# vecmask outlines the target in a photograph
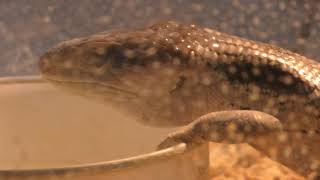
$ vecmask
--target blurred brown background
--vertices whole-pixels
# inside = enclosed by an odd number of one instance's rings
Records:
[[[295,51],[315,59],[320,59],[320,20],[320,1],[316,0],[222,0],[204,0],[200,1],[190,0],[163,0],[159,1],[149,0],[58,0],[51,1],[47,0],[0,0],[0,76],[30,74],[37,74],[37,61],[39,56],[52,46],[61,41],[76,37],[116,28],[138,27],[152,24],[157,21],[174,20],[189,23],[193,23],[217,29],[221,31],[260,41],[272,43]]]

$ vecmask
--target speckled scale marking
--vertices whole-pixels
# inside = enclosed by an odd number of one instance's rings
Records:
[[[271,45],[248,40],[226,34],[207,28],[198,28],[194,25],[186,26],[172,22],[166,24],[154,25],[153,28],[155,29],[159,28],[167,35],[165,39],[168,39],[168,42],[172,41],[171,37],[175,38],[172,42],[180,49],[186,49],[187,46],[188,53],[203,57],[207,52],[208,54],[209,60],[213,60],[211,54],[216,55],[217,60],[225,60],[222,58],[218,59],[219,56],[241,56],[242,60],[251,63],[263,63],[274,66],[280,66],[283,71],[291,73],[295,77],[306,82],[308,86],[314,87],[315,93],[319,94],[320,88],[320,76],[319,63],[300,55]],[[235,58],[228,59],[227,57],[226,62],[237,61],[240,60]],[[180,31],[180,34],[174,33],[176,31]],[[173,35],[179,36],[177,38]]]
[[[278,118],[283,125],[283,131],[278,133],[271,133],[262,138],[258,137],[250,144],[271,157],[302,174],[319,173],[320,165],[320,115],[319,111],[320,103],[320,68],[319,63],[302,56],[277,47],[228,35],[211,29],[171,22],[164,22],[145,28],[139,29],[105,32],[86,37],[64,42],[51,49],[41,57],[40,66],[43,77],[63,88],[84,96],[99,100],[117,107],[144,124],[156,126],[172,126],[185,125],[204,114],[219,111],[245,109],[266,112]]]

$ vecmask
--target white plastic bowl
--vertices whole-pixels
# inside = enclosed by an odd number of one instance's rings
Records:
[[[155,151],[156,146],[165,135],[174,129],[167,129],[146,127],[106,106],[82,97],[73,96],[63,92],[35,76],[28,77],[0,78],[0,171],[0,179],[16,179],[20,180],[31,179],[67,179],[122,180],[126,179],[149,180],[203,180],[208,179],[209,155],[207,144],[191,149],[186,148],[185,143],[160,151]]]

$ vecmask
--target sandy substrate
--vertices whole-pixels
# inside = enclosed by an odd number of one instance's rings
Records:
[[[211,163],[210,172],[210,177],[215,180],[225,179],[244,180],[248,179],[253,180],[292,180],[300,180],[305,179],[298,175],[289,169],[276,162],[273,161],[264,155],[260,153],[250,146],[246,144],[236,145],[226,145],[211,143],[210,146],[210,165]]]

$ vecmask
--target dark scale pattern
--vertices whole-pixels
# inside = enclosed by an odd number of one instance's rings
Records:
[[[164,34],[166,39],[170,42],[173,41],[174,44],[186,54],[203,57],[208,53],[209,60],[218,60],[211,58],[215,57],[222,61],[230,62],[237,59],[237,61],[246,61],[253,64],[263,64],[275,66],[279,66],[283,71],[288,72],[299,79],[306,82],[308,86],[312,86],[319,91],[320,89],[319,64],[316,62],[299,55],[283,49],[269,45],[240,38],[228,35],[209,29],[196,28],[195,25],[186,26],[172,22],[152,26],[151,28]],[[165,43],[166,46],[171,43]],[[240,59],[236,58],[240,55]]]
[[[229,110],[248,109],[266,112],[279,119],[283,127],[283,131],[257,136],[251,135],[255,138],[250,144],[271,157],[300,173],[306,175],[313,172],[320,173],[320,155],[319,151],[320,133],[319,107],[320,95],[320,65],[316,62],[305,57],[277,47],[228,35],[211,29],[181,24],[174,22],[164,22],[146,28],[124,31],[116,31],[97,34],[87,37],[64,42],[58,45],[43,56],[40,61],[40,67],[43,77],[79,94],[95,98],[118,107],[145,124],[156,126],[171,126],[184,125],[205,114],[212,112]],[[197,132],[188,131],[182,132],[188,134],[193,133],[202,137],[209,137],[207,130],[211,123],[199,123],[203,130],[197,128]],[[268,122],[262,120],[260,124],[265,126]]]
[[[289,73],[284,71],[279,68],[275,67],[271,67],[263,64],[261,65],[256,65],[248,63],[232,62],[229,64],[224,63],[216,64],[213,68],[214,70],[222,72],[228,79],[232,83],[236,83],[247,84],[251,83],[255,84],[261,88],[266,91],[274,91],[277,95],[284,94],[299,94],[307,96],[311,93],[313,89],[301,80],[293,76]]]

